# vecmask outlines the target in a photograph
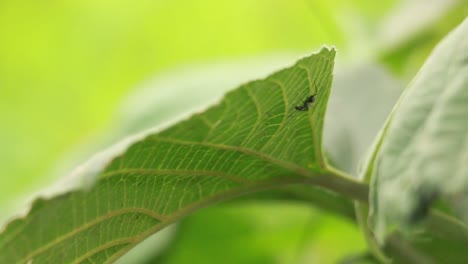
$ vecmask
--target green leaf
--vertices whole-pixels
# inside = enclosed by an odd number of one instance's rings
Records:
[[[377,237],[381,241],[392,229],[404,226],[422,218],[426,215],[432,202],[437,198],[459,210],[465,220],[468,220],[467,208],[468,202],[468,92],[468,20],[466,20],[454,30],[438,45],[399,101],[382,134],[381,145],[376,157],[375,163],[371,164],[372,182],[370,203]]]
[[[278,72],[263,80],[251,82],[227,94],[219,104],[176,125],[162,131],[148,135],[142,140],[132,143],[128,149],[113,159],[97,177],[95,185],[88,190],[76,190],[48,200],[39,200],[34,203],[30,212],[25,218],[12,221],[0,236],[0,262],[69,263],[113,261],[148,236],[200,208],[245,194],[290,184],[308,183],[326,187],[365,200],[365,187],[356,182],[328,173],[321,148],[323,120],[332,79],[334,49],[323,48],[319,53],[303,59],[290,68]],[[316,93],[316,102],[306,111],[296,111],[295,106],[304,104],[305,100]]]
[[[340,19],[352,17],[359,21],[366,21],[360,26],[377,26],[395,0],[387,0],[374,3],[364,1],[345,3],[339,0],[322,2],[298,0],[280,1],[269,3],[248,0],[226,1],[221,5],[215,0],[129,1],[72,1],[61,4],[49,2],[38,5],[27,5],[16,0],[2,0],[0,11],[0,83],[1,87],[0,104],[0,118],[2,125],[0,132],[0,175],[9,175],[0,179],[0,221],[11,215],[10,209],[16,209],[16,200],[20,198],[19,205],[25,202],[24,197],[50,183],[76,165],[76,158],[58,170],[55,163],[62,158],[66,151],[92,139],[107,124],[117,104],[138,84],[152,76],[175,66],[231,58],[237,58],[280,51],[306,51],[323,43],[332,43],[340,47],[342,59],[347,54],[356,58],[356,49],[348,44],[361,36],[345,27],[354,24]],[[78,164],[87,156],[78,155]]]

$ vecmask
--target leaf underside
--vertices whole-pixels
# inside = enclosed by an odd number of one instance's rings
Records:
[[[376,227],[377,236],[381,239],[395,227],[403,227],[425,217],[433,201],[438,198],[457,209],[462,217],[468,220],[466,210],[468,203],[468,91],[468,20],[465,20],[462,24],[450,33],[436,48],[404,94],[388,123],[376,161],[371,188],[371,205]]]
[[[323,48],[320,52],[300,60],[294,66],[275,73],[264,80],[250,82],[227,94],[219,104],[161,132],[149,135],[144,139],[131,145],[126,152],[114,158],[98,177],[94,186],[89,190],[75,190],[47,200],[37,199],[27,217],[11,222],[0,236],[0,263],[93,263],[112,262],[148,236],[202,207],[249,193],[286,185],[303,183],[323,175],[324,161],[321,148],[323,121],[332,79],[333,63],[335,53],[333,49]],[[294,107],[304,104],[305,100],[316,93],[316,99],[307,111],[298,111]]]

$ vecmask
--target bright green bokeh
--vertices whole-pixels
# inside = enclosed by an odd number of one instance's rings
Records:
[[[279,264],[294,263],[298,264],[313,263],[336,263],[345,256],[366,250],[365,241],[356,225],[344,219],[331,215],[326,214],[304,204],[284,203],[276,201],[272,203],[229,204],[222,207],[214,207],[207,210],[202,210],[180,224],[179,233],[175,238],[173,247],[161,257],[146,263],[162,263],[166,264],[189,263],[220,263],[233,264],[238,263]],[[211,223],[209,229],[203,228],[207,222]]]

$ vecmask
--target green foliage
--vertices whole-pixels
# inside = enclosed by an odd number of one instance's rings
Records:
[[[88,136],[108,115],[115,102],[131,84],[164,67],[195,60],[256,53],[278,49],[293,49],[294,53],[325,42],[333,43],[340,48],[340,58],[347,60],[371,58],[363,64],[338,67],[333,76],[335,48],[327,48],[265,78],[247,83],[227,93],[228,88],[237,86],[240,80],[254,79],[284,63],[289,56],[269,57],[259,63],[215,64],[211,69],[192,65],[174,73],[128,105],[125,116],[91,148],[95,149],[117,139],[121,141],[81,166],[47,198],[38,198],[24,217],[10,221],[0,233],[0,263],[100,263],[117,261],[121,263],[336,263],[467,263],[468,222],[467,125],[467,52],[468,19],[440,43],[394,106],[401,85],[379,65],[379,61],[401,76],[412,76],[445,33],[466,16],[467,4],[463,1],[409,2],[396,5],[396,1],[353,1],[351,5],[336,1],[273,1],[268,4],[244,0],[227,2],[223,6],[212,0],[186,1],[105,4],[98,0],[56,5],[25,5],[11,1],[0,4],[0,54],[1,114],[6,113],[0,133],[0,174],[11,177],[0,177],[0,219],[10,214],[4,205],[11,203],[18,190],[40,182],[29,176],[45,174],[53,156],[58,156],[75,139]],[[79,112],[88,113],[89,120],[79,120]],[[421,10],[423,15],[415,17],[414,10]],[[57,105],[47,104],[50,97]]]
[[[76,190],[49,200],[36,201],[27,217],[11,223],[0,237],[1,258],[3,262],[26,262],[31,260],[35,263],[62,262],[106,261],[115,259],[153,233],[202,207],[245,194],[284,185],[305,183],[326,186],[364,201],[368,190],[356,182],[328,172],[321,148],[323,121],[332,78],[334,50],[323,48],[321,52],[301,60],[293,67],[277,72],[264,80],[251,82],[226,95],[221,103],[174,126],[157,133],[147,135],[143,140],[133,142],[124,153],[115,153],[116,157],[96,177],[96,184],[89,190]],[[316,95],[316,102],[308,107],[308,111],[299,111],[294,108],[303,104],[312,95]]]
[[[458,209],[460,214],[467,220],[466,210],[468,203],[466,192],[468,185],[468,164],[467,145],[468,123],[464,122],[468,108],[468,37],[468,19],[458,27],[436,48],[418,74],[404,93],[387,124],[381,139],[382,143],[374,163],[371,205],[376,223],[377,235],[381,239],[387,232],[387,226],[415,221],[424,217],[431,203],[438,197]]]
[[[460,207],[466,203],[466,161],[464,163],[466,148],[463,144],[467,132],[464,120],[467,114],[466,103],[466,56],[467,44],[466,39],[467,19],[462,24],[446,37],[435,50],[398,102],[382,131],[364,170],[364,179],[372,182],[371,187],[369,224],[365,219],[368,211],[361,207],[360,214],[362,225],[367,231],[368,241],[376,255],[380,255],[381,260],[385,259],[378,247],[383,246],[385,253],[403,263],[437,263],[446,261],[450,263],[467,263],[465,246],[468,241],[468,228],[457,219],[440,211],[452,212],[448,206],[458,210],[458,216],[466,217]],[[436,200],[438,209],[429,210]]]
[[[2,122],[0,133],[0,220],[11,215],[10,206],[17,206],[16,199],[50,184],[86,159],[100,140],[101,133],[107,133],[115,110],[130,91],[143,81],[172,67],[187,64],[249,57],[253,55],[283,52],[303,52],[327,43],[339,46],[343,58],[345,49],[353,51],[349,39],[345,37],[347,23],[338,23],[337,18],[347,10],[352,9],[355,16],[368,19],[373,26],[379,15],[385,14],[394,1],[387,0],[376,3],[368,1],[358,5],[337,0],[330,1],[278,0],[266,1],[234,0],[221,2],[213,0],[134,1],[130,0],[116,1],[99,0],[67,1],[39,3],[33,0],[1,0],[0,7],[0,118]],[[90,142],[91,150],[82,147]]]

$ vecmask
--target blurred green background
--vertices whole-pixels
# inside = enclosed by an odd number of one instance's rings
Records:
[[[28,195],[48,185],[88,158],[89,153],[84,146],[101,142],[115,122],[115,116],[122,103],[141,83],[168,69],[199,62],[222,61],[286,52],[303,53],[316,50],[323,44],[337,46],[339,65],[355,65],[372,62],[382,65],[397,79],[406,82],[412,77],[436,43],[468,14],[468,3],[462,0],[385,0],[381,1],[365,0],[346,1],[342,0],[245,0],[225,1],[203,0],[160,0],[120,1],[98,0],[65,1],[1,0],[0,5],[0,220],[9,217],[13,209],[25,202]]]

